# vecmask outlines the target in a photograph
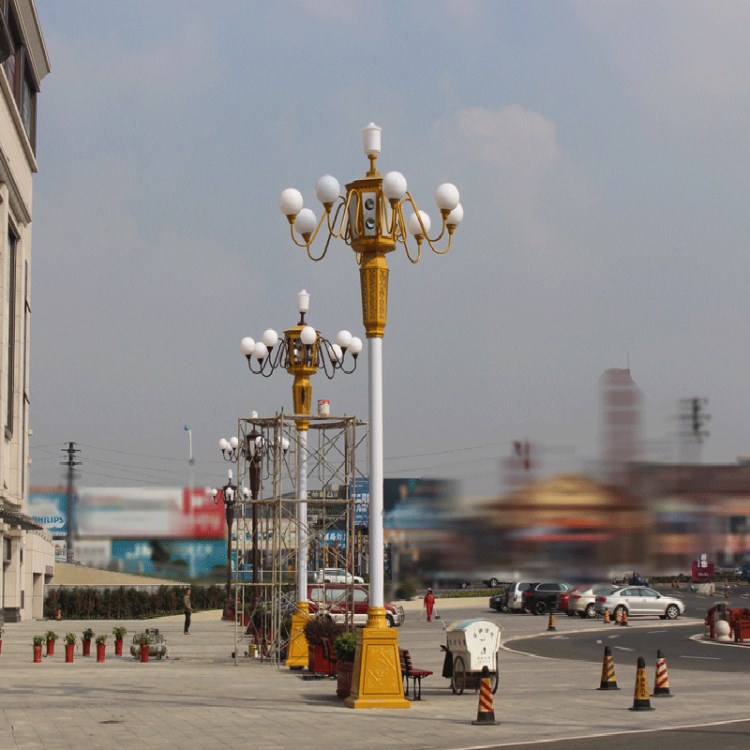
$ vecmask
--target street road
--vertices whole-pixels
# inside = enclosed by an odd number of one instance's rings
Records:
[[[615,664],[635,665],[639,656],[643,656],[649,666],[655,664],[657,650],[661,650],[668,663],[669,671],[683,669],[728,672],[750,672],[750,646],[740,646],[732,644],[720,645],[703,640],[703,622],[694,622],[681,625],[666,625],[657,620],[652,622],[645,620],[635,625],[624,627],[612,625],[592,632],[562,632],[546,637],[534,637],[514,640],[507,646],[519,652],[554,658],[602,662],[604,646],[610,646]]]
[[[706,748],[719,748],[723,750],[746,750],[750,744],[750,721],[742,721],[701,725],[677,729],[658,731],[637,731],[614,735],[576,738],[543,743],[544,750],[599,750],[604,746],[609,750],[632,750],[636,747],[640,750],[706,750]],[[529,750],[529,743],[496,746],[505,750]],[[494,750],[485,745],[482,750]]]

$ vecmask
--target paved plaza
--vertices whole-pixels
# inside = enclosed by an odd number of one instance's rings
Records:
[[[275,667],[244,656],[246,644],[240,642],[238,663],[233,660],[235,625],[221,621],[219,612],[195,613],[190,636],[183,636],[181,615],[149,621],[94,621],[30,622],[6,625],[0,661],[0,750],[102,750],[130,748],[208,748],[286,750],[351,747],[370,749],[466,748],[745,719],[750,715],[745,697],[750,693],[750,675],[679,670],[671,675],[673,699],[652,700],[653,712],[632,712],[635,672],[627,668],[617,670],[620,691],[599,691],[601,667],[590,663],[544,659],[503,650],[500,655],[500,687],[493,700],[497,725],[472,726],[477,717],[478,697],[472,689],[461,696],[452,695],[448,680],[441,677],[445,624],[458,617],[481,616],[502,624],[504,641],[539,631],[546,638],[546,617],[499,615],[487,609],[487,598],[438,600],[441,619],[431,623],[417,619],[420,603],[406,602],[407,620],[399,633],[400,646],[410,649],[415,666],[436,672],[423,682],[423,699],[406,710],[351,710],[336,695],[336,680],[303,678],[300,672]],[[105,664],[81,655],[79,643],[73,664],[65,664],[62,635],[90,626],[98,633],[109,633],[116,624],[125,624],[130,635],[147,627],[158,627],[168,643],[168,659],[141,664],[130,656],[116,657],[110,634]],[[52,628],[60,635],[55,655],[32,664],[32,636]],[[558,632],[605,627],[598,623],[563,617],[557,620]],[[642,621],[632,626],[654,628],[654,622]],[[695,619],[697,633],[702,631],[702,621]]]

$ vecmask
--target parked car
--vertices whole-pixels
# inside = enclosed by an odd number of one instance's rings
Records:
[[[324,568],[316,571],[312,577],[312,582],[319,583],[364,583],[364,578],[354,575],[341,568]]]
[[[537,585],[535,583],[525,582],[515,582],[507,584],[501,593],[490,598],[489,602],[489,606],[499,612],[519,612],[523,611],[523,594],[529,587]]]
[[[569,592],[573,587],[572,585],[560,582],[551,582],[549,583],[539,583],[528,589],[523,592],[523,609],[536,615],[543,615],[548,612],[557,610],[557,598],[559,594]]]
[[[685,612],[685,604],[681,599],[664,595],[650,588],[644,587],[627,586],[614,589],[607,593],[597,596],[595,606],[597,612],[601,614],[606,610],[616,617],[618,613],[627,612],[628,617],[648,615],[657,616],[663,619],[674,619]]]
[[[597,614],[595,604],[597,596],[606,594],[615,589],[615,586],[611,584],[582,584],[574,587],[571,591],[558,594],[557,608],[561,611],[565,612],[569,616],[573,616],[577,615],[583,618],[595,618]]]
[[[368,617],[369,601],[369,592],[367,587],[359,584],[352,585],[341,584],[308,584],[308,611],[312,616],[322,613],[329,615],[335,622],[344,623],[348,615],[352,615],[354,625],[365,625]],[[385,602],[386,618],[389,627],[399,627],[405,620],[405,613],[402,606]]]

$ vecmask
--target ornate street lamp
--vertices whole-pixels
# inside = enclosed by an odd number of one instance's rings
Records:
[[[247,361],[251,372],[267,377],[279,368],[283,368],[294,377],[292,392],[298,444],[296,473],[298,502],[297,509],[298,541],[297,582],[297,610],[292,620],[292,630],[286,665],[293,668],[306,667],[308,662],[307,644],[302,631],[308,616],[307,593],[307,568],[308,546],[307,523],[307,436],[312,400],[312,389],[310,377],[321,369],[330,380],[339,371],[350,375],[356,368],[358,356],[362,349],[362,341],[347,330],[340,331],[333,343],[304,321],[309,309],[310,294],[303,289],[297,295],[297,307],[300,317],[297,325],[285,331],[282,340],[274,329],[267,329],[258,342],[248,336],[242,339],[240,348]]]
[[[424,245],[437,254],[447,253],[451,247],[454,231],[464,217],[458,189],[451,183],[440,184],[434,196],[441,219],[440,231],[430,236],[431,220],[417,205],[408,190],[405,177],[399,172],[390,172],[382,177],[375,166],[381,151],[381,128],[372,123],[363,129],[364,149],[371,165],[364,178],[348,183],[342,195],[337,179],[329,175],[320,178],[315,187],[316,196],[324,208],[319,221],[312,210],[303,207],[303,197],[294,187],[282,190],[279,206],[289,223],[293,243],[306,249],[309,258],[317,262],[325,256],[332,238],[339,238],[352,248],[359,266],[363,320],[368,340],[369,370],[369,475],[370,493],[369,536],[371,567],[370,574],[370,606],[367,626],[358,638],[356,673],[359,679],[346,703],[350,708],[408,707],[401,685],[397,635],[394,631],[390,636],[389,664],[385,672],[382,646],[386,637],[381,631],[386,628],[384,600],[383,493],[382,341],[387,317],[388,268],[386,255],[402,244],[411,263],[418,263]],[[322,229],[325,240],[322,251],[317,255],[311,250]],[[404,208],[412,209],[408,219],[404,216]],[[410,234],[417,247],[410,248]]]
[[[226,596],[223,616],[224,620],[232,620],[235,615],[235,605],[232,593],[232,581],[231,536],[235,513],[235,507],[237,503],[248,499],[250,494],[248,489],[233,482],[233,471],[229,468],[227,483],[219,490],[214,488],[211,492],[214,502],[218,504],[220,492],[225,509],[225,517],[227,529],[227,571]]]
[[[257,502],[260,496],[261,480],[261,470],[263,459],[278,448],[285,454],[290,446],[287,438],[280,439],[278,446],[270,446],[254,425],[251,431],[246,437],[242,447],[236,435],[228,439],[222,438],[219,442],[219,449],[225,461],[236,462],[241,450],[247,462],[251,489],[242,488],[243,502],[251,498],[251,533],[252,579],[253,584],[257,584],[259,580],[259,556]],[[237,501],[236,486],[231,485],[231,470],[229,470],[230,481],[229,486],[229,495],[223,493],[228,525],[231,534],[231,526],[234,516],[234,506]],[[257,588],[253,586],[252,593],[252,605],[254,606],[257,596]],[[231,551],[228,546],[228,567],[231,576]],[[213,489],[213,495],[216,502],[218,491]],[[257,417],[257,413],[252,411],[250,419]]]

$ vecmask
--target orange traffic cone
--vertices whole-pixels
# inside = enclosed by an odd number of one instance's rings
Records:
[[[619,690],[616,680],[614,662],[610,647],[606,646],[604,649],[601,680],[599,690]]]
[[[622,626],[628,626],[628,614],[626,609],[623,609],[621,619],[619,624]]]
[[[637,711],[646,711],[655,710],[651,707],[646,674],[645,661],[642,657],[638,657],[635,687],[634,699],[633,706],[628,710]]]
[[[605,607],[604,614],[604,623],[606,624],[610,623],[610,617],[609,610]]]
[[[553,613],[550,613],[548,622],[548,626],[547,631],[556,631],[555,619]]]
[[[620,609],[616,609],[614,615],[615,613],[615,625],[619,625],[621,624],[622,616],[622,610]]]
[[[482,668],[478,710],[477,719],[471,723],[474,725],[495,725],[499,722],[495,722],[492,692],[491,680],[488,667]]]
[[[658,650],[657,654],[655,684],[653,694],[654,697],[672,697],[669,686],[669,680],[666,662],[666,659],[660,650]]]

